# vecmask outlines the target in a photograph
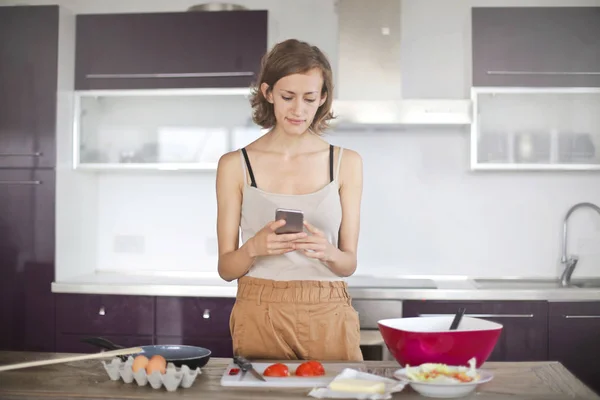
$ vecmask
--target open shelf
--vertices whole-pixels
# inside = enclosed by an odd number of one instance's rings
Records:
[[[91,91],[76,92],[73,136],[73,169],[85,171],[214,171],[221,156],[227,152],[250,143],[262,134],[261,129],[253,124],[248,99],[250,91],[245,89],[209,89],[159,90]]]
[[[481,170],[600,170],[600,98],[600,88],[472,88],[472,97],[474,112],[474,119],[471,129],[471,169]]]

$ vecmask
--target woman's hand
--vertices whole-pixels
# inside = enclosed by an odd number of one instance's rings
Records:
[[[304,221],[304,225],[311,234],[311,235],[304,238],[300,238],[293,241],[293,250],[301,250],[308,257],[318,259],[326,263],[333,261],[336,254],[340,251],[327,240],[324,234],[318,229],[308,222]]]
[[[248,250],[251,257],[271,255],[278,255],[287,253],[295,250],[293,242],[296,240],[301,240],[307,236],[305,232],[285,234],[276,234],[275,231],[279,228],[285,225],[286,221],[283,220],[269,222],[259,232],[248,241]]]

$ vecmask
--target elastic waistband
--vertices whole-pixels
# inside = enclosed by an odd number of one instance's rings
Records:
[[[237,299],[255,300],[259,302],[296,303],[306,303],[339,302],[350,303],[350,298],[347,288],[347,283],[343,281],[320,281],[306,280],[278,281],[244,276],[238,280]]]

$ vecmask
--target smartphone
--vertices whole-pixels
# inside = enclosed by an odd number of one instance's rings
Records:
[[[284,219],[286,222],[286,224],[275,231],[276,234],[295,233],[303,232],[304,215],[302,211],[298,210],[291,209],[277,208],[276,211],[275,220],[279,220]]]

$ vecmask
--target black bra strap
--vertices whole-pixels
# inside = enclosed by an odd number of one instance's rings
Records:
[[[334,178],[333,173],[334,160],[333,162],[334,149],[334,146],[332,145],[330,145],[329,158],[329,166],[330,178],[330,182],[333,182]]]
[[[250,176],[251,182],[251,186],[256,187],[257,187],[253,172],[251,167],[249,159],[245,148],[241,148],[246,164]]]

